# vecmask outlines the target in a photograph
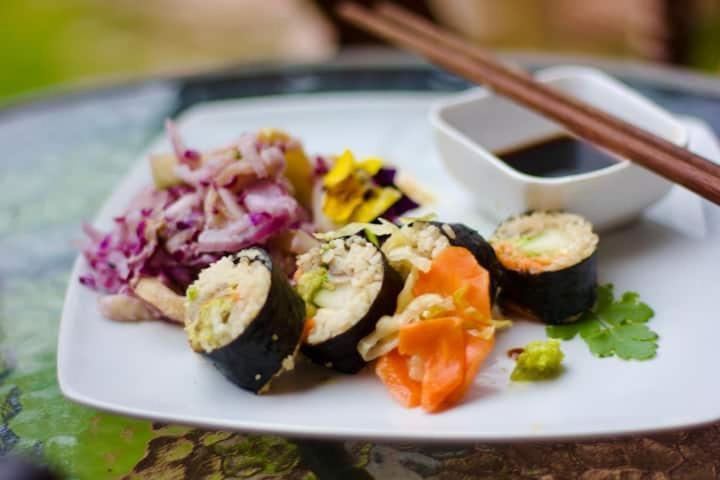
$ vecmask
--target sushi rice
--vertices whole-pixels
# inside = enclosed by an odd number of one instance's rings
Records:
[[[317,308],[314,318],[314,326],[307,339],[308,344],[319,344],[348,330],[366,314],[381,289],[383,277],[383,263],[380,251],[361,237],[354,236],[346,239],[337,239],[317,247],[298,257],[297,265],[300,271],[309,272],[319,269],[327,270],[327,281],[315,294],[312,300]]]
[[[227,345],[243,333],[249,324],[258,314],[265,303],[271,284],[270,270],[262,263],[260,249],[248,249],[233,257],[226,256],[201,272],[198,279],[189,287],[186,305],[186,313],[188,321],[185,327],[191,345],[194,350],[209,352]]]

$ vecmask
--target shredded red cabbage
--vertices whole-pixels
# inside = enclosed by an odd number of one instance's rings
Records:
[[[185,147],[174,124],[168,120],[167,133],[178,161],[174,173],[183,183],[163,190],[148,189],[133,200],[124,214],[116,218],[110,232],[102,232],[89,225],[84,226],[85,240],[82,250],[90,268],[88,273],[80,276],[80,282],[90,288],[112,294],[131,294],[133,281],[141,276],[153,276],[182,291],[196,278],[199,271],[228,253],[253,245],[264,245],[271,239],[308,220],[308,215],[289,192],[287,180],[284,176],[286,144],[276,141],[271,144],[260,141],[256,134],[245,134],[229,147],[203,154]]]

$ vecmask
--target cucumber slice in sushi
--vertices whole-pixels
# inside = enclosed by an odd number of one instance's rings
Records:
[[[596,251],[598,239],[590,223],[578,215],[559,212],[534,212],[508,219],[499,226],[490,241],[505,271],[502,287],[502,300],[510,307],[549,324],[569,323],[578,319],[582,313],[591,308],[596,298],[597,274]]]
[[[416,221],[403,225],[399,230],[388,237],[383,244],[382,248],[394,268],[407,274],[408,264],[423,265],[429,267],[430,262],[443,250],[451,245],[468,249],[473,255],[481,266],[487,270],[490,275],[491,283],[491,299],[493,303],[497,297],[504,271],[491,245],[475,230],[463,224],[437,222]]]
[[[186,331],[192,348],[209,358],[223,375],[241,388],[256,393],[265,391],[273,378],[285,370],[292,369],[303,331],[305,318],[305,303],[292,288],[282,270],[274,266],[267,252],[259,248],[250,248],[233,255],[224,257],[203,270],[196,281],[188,288],[186,296]]]
[[[313,323],[301,351],[313,361],[343,373],[356,373],[366,364],[357,350],[357,343],[374,330],[376,324],[383,315],[392,315],[395,310],[397,299],[403,285],[401,277],[391,268],[378,248],[361,236],[356,235],[348,237],[335,239],[314,248],[297,258],[298,268],[297,287],[306,302],[310,305]]]

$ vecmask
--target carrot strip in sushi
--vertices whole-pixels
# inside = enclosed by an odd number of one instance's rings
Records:
[[[315,325],[315,319],[311,317],[306,319],[301,337],[301,341],[305,341],[312,331]]]
[[[465,343],[464,332],[461,319],[454,317],[440,317],[404,326],[400,329],[398,349],[399,353],[409,357],[415,355],[419,356],[423,361],[424,371],[422,380],[421,407],[426,411],[431,412],[439,410],[454,391],[463,385],[465,377]]]
[[[393,397],[400,403],[407,408],[412,408],[420,405],[421,395],[421,382],[414,380],[410,377],[407,358],[403,356],[394,348],[392,351],[378,359],[375,369],[376,373],[386,386]]]
[[[490,290],[490,277],[488,271],[480,265],[470,251],[462,247],[451,246],[439,253],[432,262],[430,269],[426,272],[420,272],[418,279],[413,289],[413,294],[417,296],[428,293],[435,293],[446,296],[452,297],[458,292],[462,292],[462,297],[470,306],[474,308],[478,317],[489,320],[491,319]],[[464,316],[463,312],[458,312],[459,315]]]

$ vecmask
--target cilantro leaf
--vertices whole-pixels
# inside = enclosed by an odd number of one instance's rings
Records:
[[[564,340],[570,340],[576,336],[579,331],[578,323],[574,323],[565,325],[551,325],[546,327],[546,331],[548,336],[552,338]]]
[[[625,292],[619,300],[615,300],[612,284],[597,287],[597,298],[593,307],[576,322],[565,325],[553,325],[546,328],[547,336],[568,341],[579,335],[587,344],[592,354],[600,358],[614,356],[627,360],[646,360],[656,356],[658,335],[645,324],[654,316],[653,310],[645,303],[641,301],[638,294],[634,292]]]
[[[601,358],[612,356],[614,352],[615,348],[612,336],[607,329],[601,331],[589,338],[584,338],[592,354]]]
[[[605,321],[614,325],[619,325],[625,323],[646,323],[654,314],[653,310],[646,304],[639,301],[639,295],[634,292],[625,292],[622,296],[620,300],[609,305],[603,312]]]

